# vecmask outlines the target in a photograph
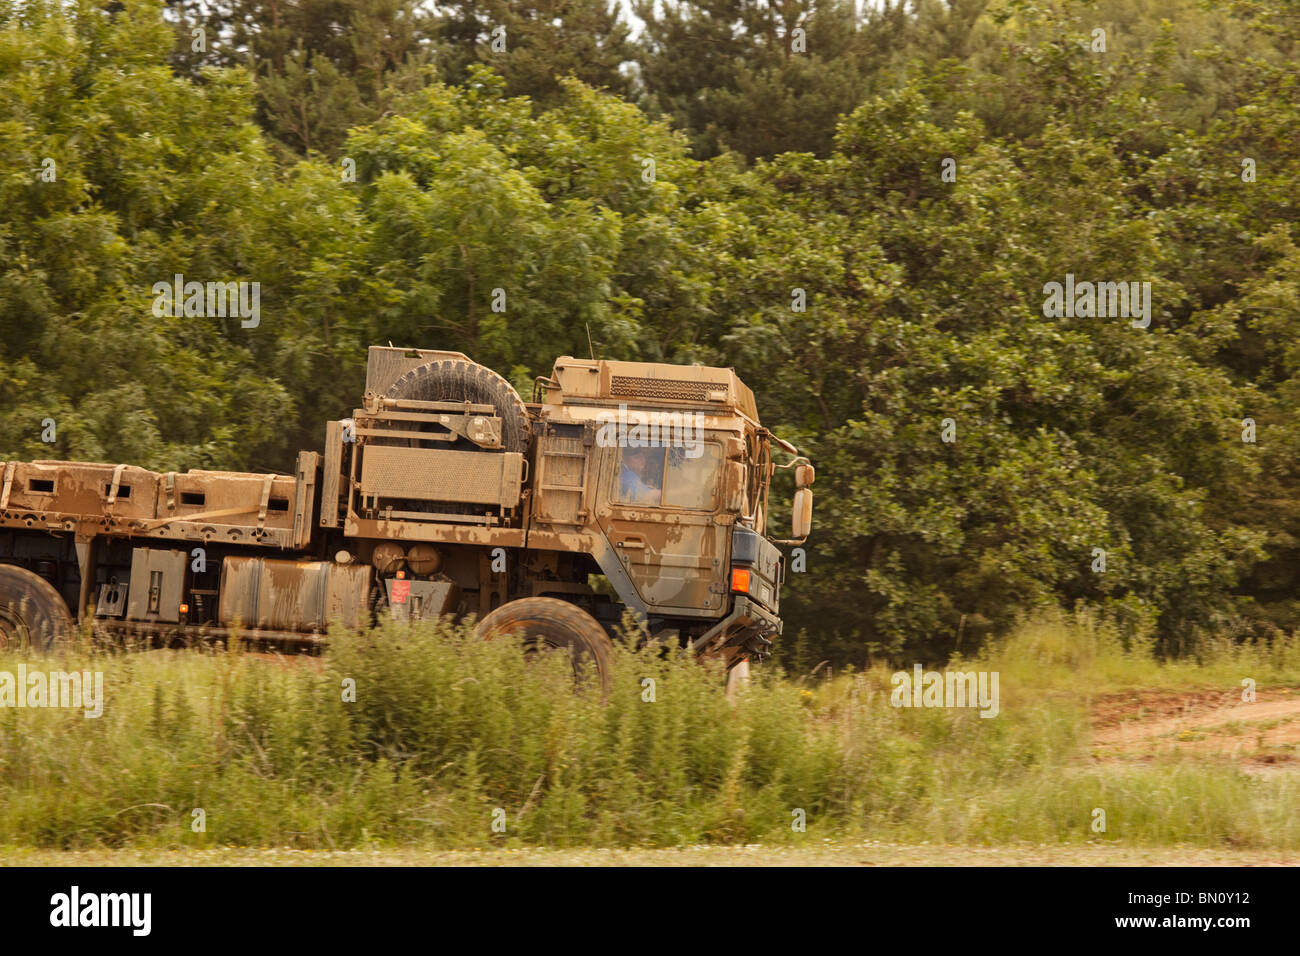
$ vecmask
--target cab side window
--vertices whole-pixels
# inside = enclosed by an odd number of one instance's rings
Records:
[[[718,502],[718,476],[721,459],[721,447],[711,442],[686,448],[678,447],[668,448],[664,504],[670,507],[711,511],[715,510]],[[691,457],[691,452],[699,452],[695,457]]]
[[[621,450],[617,472],[614,500],[624,504],[656,507],[661,506],[693,510],[710,511],[716,510],[721,447],[714,443],[703,443],[695,446],[675,447],[625,448]]]

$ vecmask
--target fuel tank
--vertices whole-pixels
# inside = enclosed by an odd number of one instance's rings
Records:
[[[324,631],[334,620],[352,628],[366,621],[372,569],[367,563],[340,564],[328,561],[301,561],[240,556],[225,558],[220,577],[219,622],[228,626],[236,623],[249,628],[303,632]]]

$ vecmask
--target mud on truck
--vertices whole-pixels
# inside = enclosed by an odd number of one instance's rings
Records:
[[[326,423],[323,452],[299,452],[294,475],[201,471],[160,473],[128,465],[57,461],[5,462],[0,469],[0,648],[45,651],[87,621],[98,636],[172,645],[229,639],[302,647],[322,644],[331,621],[359,627],[387,615],[402,621],[474,615],[484,638],[519,635],[527,646],[566,649],[579,661],[590,660],[607,683],[612,636],[628,610],[640,620],[646,638],[723,659],[732,673],[763,657],[782,630],[778,604],[785,568],[779,544],[801,544],[811,523],[813,468],[804,455],[760,425],[752,393],[731,369],[561,357],[549,377],[538,377],[528,404],[504,378],[457,352],[371,347],[362,406],[348,419]],[[780,541],[766,536],[769,484],[778,467],[794,469],[793,535]]]

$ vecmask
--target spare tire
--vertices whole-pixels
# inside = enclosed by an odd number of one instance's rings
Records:
[[[388,389],[387,397],[406,400],[467,402],[492,405],[502,421],[502,451],[525,453],[528,439],[528,418],[526,409],[518,393],[508,381],[494,371],[478,364],[458,359],[445,359],[421,365],[407,372]],[[473,448],[479,447],[463,439],[450,447]]]

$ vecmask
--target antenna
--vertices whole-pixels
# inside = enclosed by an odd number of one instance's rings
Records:
[[[592,361],[596,359],[590,333],[589,323],[584,323],[587,335],[589,347],[589,351]]]

